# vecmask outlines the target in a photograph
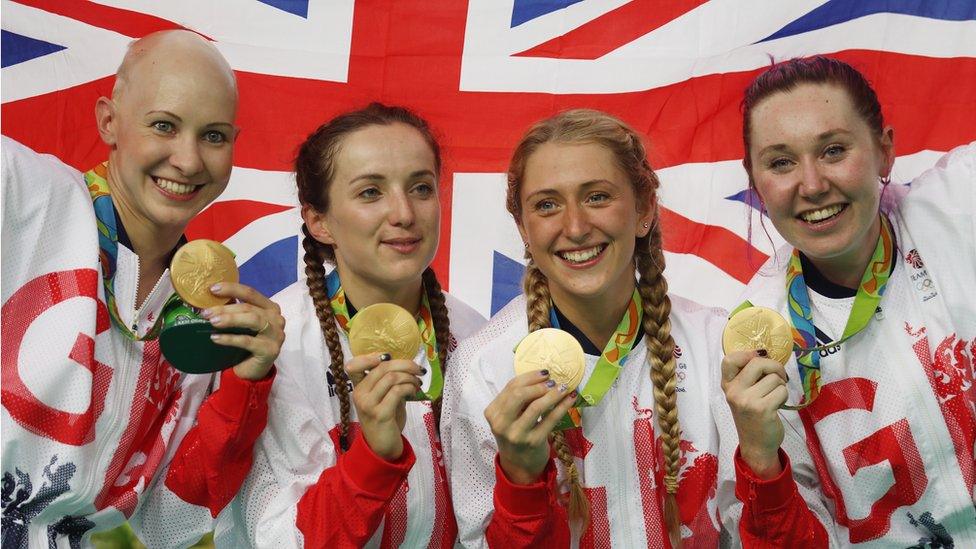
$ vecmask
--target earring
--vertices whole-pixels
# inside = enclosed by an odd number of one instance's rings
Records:
[[[879,178],[882,185],[882,186],[886,186],[890,184],[891,180],[890,174],[886,176],[882,177]]]
[[[643,228],[647,229],[648,228],[650,227],[649,223],[645,222],[643,224]]]

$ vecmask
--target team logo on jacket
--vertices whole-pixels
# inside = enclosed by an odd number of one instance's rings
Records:
[[[672,354],[676,362],[676,367],[675,376],[677,380],[676,391],[681,392],[685,392],[684,381],[687,376],[687,363],[681,360],[683,352],[681,346],[676,343],[675,344]]]
[[[934,282],[929,275],[922,259],[917,250],[913,248],[905,256],[905,261],[911,268],[910,278],[915,290],[921,293],[923,302],[928,300],[938,295]]]

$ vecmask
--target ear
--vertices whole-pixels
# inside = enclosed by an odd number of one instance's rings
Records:
[[[894,134],[894,130],[891,126],[887,126],[882,131],[880,139],[880,146],[883,157],[882,166],[882,172],[878,176],[885,177],[889,177],[895,160]]]
[[[523,225],[521,221],[516,221],[516,225],[522,241],[525,247],[527,252],[529,248],[528,237],[527,232]]]
[[[117,142],[116,127],[118,115],[117,114],[117,107],[113,100],[103,96],[98,99],[95,106],[95,113],[97,129],[103,142],[110,147],[114,148]]]
[[[326,214],[318,211],[308,205],[303,205],[301,209],[301,216],[309,232],[316,241],[332,246],[336,246],[335,241],[326,222]]]

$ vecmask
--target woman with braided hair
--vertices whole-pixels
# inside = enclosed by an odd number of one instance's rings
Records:
[[[217,529],[217,545],[267,547],[453,547],[457,532],[440,453],[438,383],[432,382],[435,368],[447,369],[455,338],[468,335],[483,323],[483,317],[443,292],[430,265],[438,246],[440,215],[438,184],[441,165],[439,147],[426,122],[406,109],[374,103],[363,109],[343,114],[322,125],[302,143],[296,161],[296,177],[303,220],[303,242],[306,277],[275,296],[286,319],[286,342],[280,356],[278,377],[270,395],[268,427],[257,443],[254,467],[232,508],[233,529]],[[349,320],[358,309],[377,303],[393,303],[416,313],[424,344],[415,360],[393,360],[387,352],[351,357],[346,330]],[[409,399],[422,389],[434,402]],[[336,267],[327,275],[326,264]]]
[[[710,366],[717,362],[717,339],[724,315],[667,294],[657,203],[658,179],[650,167],[640,137],[622,121],[594,110],[571,110],[539,122],[530,129],[515,149],[508,173],[507,204],[526,246],[525,293],[496,314],[485,328],[459,346],[447,385],[442,430],[461,543],[467,546],[558,547],[715,546],[719,540],[714,511],[717,437],[709,413]],[[579,393],[603,395],[578,404],[577,393],[554,381],[545,370],[513,375],[513,349],[528,332],[555,326],[572,334],[585,350],[586,367]]]

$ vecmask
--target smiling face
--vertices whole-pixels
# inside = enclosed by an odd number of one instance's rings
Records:
[[[751,112],[751,177],[774,226],[787,241],[802,252],[833,282],[849,285],[831,273],[849,273],[858,280],[875,248],[879,232],[879,178],[889,175],[894,158],[892,129],[886,128],[879,137],[855,111],[848,95],[841,87],[827,84],[803,84],[791,91],[776,93],[761,101]]]
[[[616,163],[612,151],[595,143],[565,144],[550,142],[542,145],[527,158],[519,197],[521,209],[519,230],[535,263],[548,279],[551,294],[557,303],[573,302],[583,304],[598,298],[611,303],[625,302],[633,292],[635,276],[634,254],[635,238],[645,236],[649,230],[644,224],[652,221],[647,213],[639,212],[633,185]]]
[[[145,44],[137,44],[134,49],[144,48],[123,64],[113,99],[101,98],[96,107],[96,115],[103,140],[110,146],[109,181],[115,202],[129,231],[182,231],[192,218],[224,191],[231,173],[233,144],[237,131],[234,125],[237,96],[232,72],[214,48],[195,35],[173,33],[147,39]]]
[[[334,162],[334,174],[328,188],[328,211],[319,213],[307,205],[302,212],[311,234],[319,241],[332,246],[343,286],[360,295],[376,293],[363,288],[379,289],[387,295],[417,288],[424,271],[432,261],[438,245],[440,217],[435,156],[430,146],[418,130],[400,122],[387,125],[371,125],[355,131],[343,137]]]

